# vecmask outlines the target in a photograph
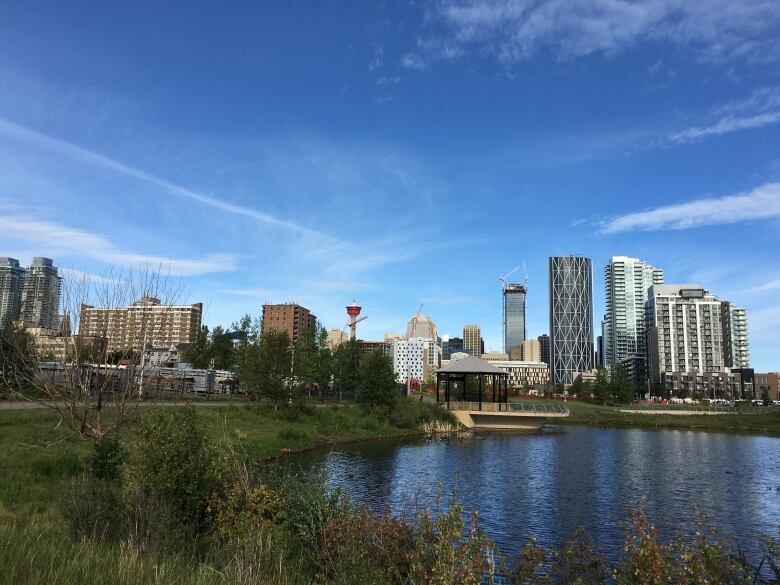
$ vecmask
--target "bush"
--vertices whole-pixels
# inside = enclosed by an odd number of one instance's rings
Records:
[[[112,435],[108,435],[99,442],[94,443],[94,449],[89,465],[92,475],[97,478],[110,480],[117,479],[120,474],[120,470],[125,458],[125,451],[118,439]]]
[[[208,503],[212,493],[219,487],[220,472],[216,454],[208,447],[205,434],[194,408],[164,408],[156,413],[149,413],[139,421],[138,436],[129,452],[123,475],[123,493],[132,515],[132,525],[138,528],[135,536],[143,540],[149,537],[164,539],[170,528],[177,539],[183,532],[197,533],[203,529]]]

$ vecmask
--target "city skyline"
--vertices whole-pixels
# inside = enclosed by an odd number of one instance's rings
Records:
[[[547,257],[574,254],[590,257],[599,271],[614,255],[632,256],[664,269],[667,282],[694,282],[748,311],[751,367],[775,370],[780,352],[780,269],[775,250],[780,248],[780,83],[774,47],[780,9],[748,0],[726,11],[673,9],[665,2],[638,16],[623,36],[615,33],[626,16],[604,5],[548,20],[535,37],[513,15],[488,2],[465,1],[431,5],[371,6],[349,2],[309,6],[307,19],[298,19],[291,7],[245,5],[216,11],[185,5],[74,8],[9,5],[0,26],[0,253],[28,266],[34,256],[54,257],[63,277],[83,272],[103,277],[110,266],[160,266],[184,278],[188,302],[204,302],[204,324],[226,325],[268,303],[301,302],[329,328],[344,326],[343,305],[358,298],[368,319],[359,325],[365,339],[381,339],[386,331],[402,331],[421,302],[442,335],[459,336],[465,323],[480,324],[486,350],[503,350],[500,276],[525,261],[528,269],[527,339],[548,332]],[[606,306],[600,282],[593,293],[596,331]],[[173,36],[169,27],[183,20],[187,24]]]

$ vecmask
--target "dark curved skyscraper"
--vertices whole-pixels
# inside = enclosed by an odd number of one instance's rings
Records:
[[[550,333],[550,372],[552,383],[569,385],[573,382],[573,373],[590,371],[594,366],[593,329],[592,264],[590,259],[578,256],[549,257]]]

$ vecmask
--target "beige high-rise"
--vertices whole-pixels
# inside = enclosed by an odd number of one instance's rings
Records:
[[[530,339],[523,342],[520,347],[521,361],[530,362],[541,362],[541,343],[536,339]]]
[[[463,348],[471,355],[477,357],[481,357],[481,330],[479,325],[465,325],[463,331]]]
[[[108,351],[140,350],[144,347],[167,347],[195,341],[201,328],[202,302],[191,305],[163,305],[159,299],[145,296],[131,306],[123,308],[101,308],[82,303],[80,313],[79,336],[107,338]]]

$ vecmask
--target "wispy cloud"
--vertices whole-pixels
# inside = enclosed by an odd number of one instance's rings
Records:
[[[289,220],[278,218],[271,214],[262,211],[217,199],[209,195],[178,185],[146,171],[132,167],[102,155],[83,148],[66,141],[40,133],[0,117],[0,134],[16,140],[30,144],[85,163],[101,167],[147,183],[170,193],[222,211],[247,217],[267,225],[292,231],[304,235],[311,235],[332,240],[336,239],[327,235]]]
[[[763,284],[755,286],[739,291],[744,294],[755,294],[759,293],[770,292],[780,290],[780,278],[771,280]]]
[[[560,59],[573,59],[594,54],[613,55],[642,42],[663,42],[681,46],[702,61],[721,62],[736,60],[770,62],[780,59],[776,40],[777,26],[780,22],[780,4],[763,0],[742,0],[738,2],[723,0],[656,0],[641,2],[626,0],[586,0],[575,2],[568,0],[444,0],[426,13],[428,23],[439,28],[432,30],[428,38],[420,42],[421,47],[434,41],[452,44],[458,49],[472,48],[481,54],[493,55],[502,63],[511,64],[526,60],[541,52],[547,52]]]
[[[408,53],[402,57],[401,61],[401,65],[405,68],[414,70],[419,71],[423,71],[428,67],[425,61],[420,55],[413,53]]]
[[[665,206],[615,217],[603,223],[601,232],[608,234],[640,230],[684,229],[712,225],[730,224],[752,220],[780,218],[780,183],[767,183],[748,192],[720,197],[698,199],[680,204]]]
[[[780,88],[763,88],[756,91],[748,98],[743,100],[730,102],[714,109],[712,113],[716,119],[710,124],[689,128],[673,133],[669,138],[671,142],[679,143],[690,142],[706,137],[732,133],[743,130],[763,127],[780,122]]]
[[[47,220],[4,214],[0,219],[0,233],[27,240],[47,249],[59,252],[72,253],[79,256],[121,266],[136,266],[157,268],[177,275],[188,276],[233,270],[237,264],[236,256],[221,254],[210,254],[200,258],[184,259],[176,259],[152,255],[146,255],[124,250],[102,235],[58,224]]]
[[[78,281],[102,284],[115,284],[119,282],[119,279],[109,276],[97,275],[80,270],[61,266],[58,269],[58,274],[63,277]]]

